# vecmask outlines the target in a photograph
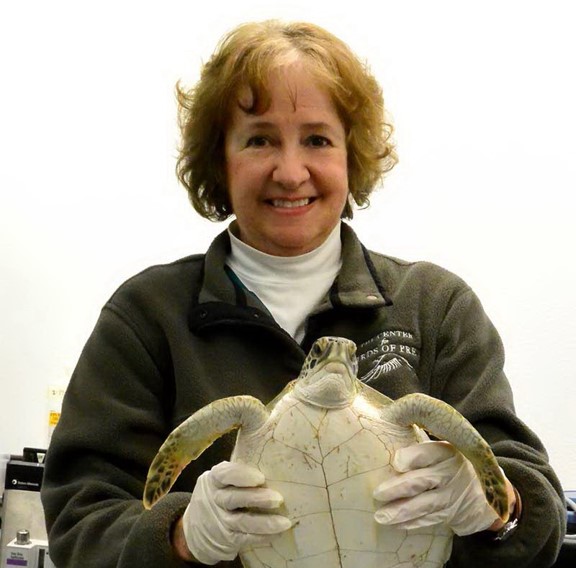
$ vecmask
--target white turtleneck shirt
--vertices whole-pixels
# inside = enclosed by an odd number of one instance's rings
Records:
[[[341,267],[340,222],[328,237],[324,243],[317,248],[303,255],[287,257],[275,256],[264,253],[246,244],[236,237],[229,226],[228,230],[231,242],[231,251],[226,262],[248,290],[255,294],[266,307],[280,326],[290,334],[299,344],[304,337],[307,318],[329,290]]]

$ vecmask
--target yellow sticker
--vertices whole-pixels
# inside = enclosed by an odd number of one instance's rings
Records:
[[[56,426],[59,420],[60,416],[60,412],[51,411],[49,414],[49,425],[52,426]]]

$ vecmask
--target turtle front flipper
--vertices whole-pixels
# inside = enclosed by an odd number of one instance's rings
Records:
[[[239,428],[248,432],[258,429],[267,419],[269,414],[264,405],[256,398],[249,396],[236,396],[217,400],[197,411],[173,431],[162,445],[150,466],[144,491],[143,502],[146,509],[150,508],[169,491],[184,468],[193,460],[202,454],[214,441],[232,430]]]
[[[387,419],[404,426],[417,425],[439,439],[447,441],[456,447],[472,464],[483,487],[487,501],[504,522],[508,521],[509,513],[509,506],[505,478],[490,447],[469,421],[450,405],[442,401],[421,393],[416,393],[402,397],[384,409]]]

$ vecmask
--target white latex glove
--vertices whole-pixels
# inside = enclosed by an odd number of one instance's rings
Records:
[[[430,441],[396,450],[392,460],[392,466],[398,473],[378,486],[374,492],[374,498],[384,504],[375,512],[375,520],[379,523],[406,529],[420,528],[442,523],[447,524],[459,537],[488,529],[499,517],[487,502],[482,487],[471,462],[449,443]]]
[[[189,504],[183,516],[183,530],[187,546],[195,558],[204,564],[212,565],[224,560],[233,560],[241,549],[251,544],[265,543],[273,534],[281,532],[291,527],[291,521],[284,516],[263,512],[250,511],[245,508],[273,509],[282,504],[284,498],[277,492],[269,488],[259,487],[265,483],[265,476],[256,468],[239,463],[221,462],[198,478]]]

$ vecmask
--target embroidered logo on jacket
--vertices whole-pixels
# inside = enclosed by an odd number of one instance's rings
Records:
[[[387,374],[403,367],[407,367],[413,369],[418,359],[419,351],[415,344],[415,339],[412,333],[398,330],[384,331],[358,346],[359,376],[360,380],[366,383],[370,383]]]

